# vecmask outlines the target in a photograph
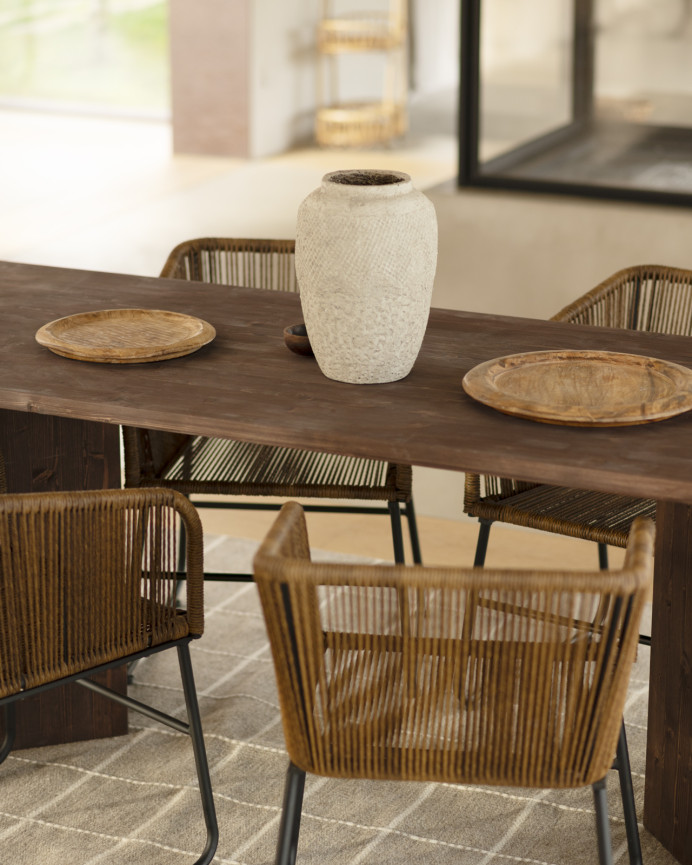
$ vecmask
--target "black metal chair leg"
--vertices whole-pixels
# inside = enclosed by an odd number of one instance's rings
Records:
[[[301,813],[305,782],[305,772],[290,762],[287,770],[284,790],[284,794],[275,865],[295,865],[300,826]]]
[[[12,703],[6,703],[4,707],[5,734],[0,749],[0,763],[4,762],[14,746],[16,731],[16,720],[15,705],[13,701]]]
[[[188,645],[184,644],[177,647],[180,670],[188,717],[189,732],[192,743],[205,822],[207,830],[207,841],[202,855],[193,865],[208,865],[212,860],[218,844],[219,832],[203,735]]]
[[[391,523],[395,563],[400,564],[405,564],[405,558],[401,520],[401,515],[400,506],[398,501],[389,501],[388,507]]]
[[[412,555],[414,564],[422,564],[422,558],[419,538],[413,501],[412,499],[406,503],[405,508],[408,522],[409,532],[412,550]]]
[[[596,822],[596,828],[598,841],[599,861],[600,865],[613,865],[611,833],[608,818],[608,812],[606,792],[605,778],[592,785],[594,799]]]
[[[599,542],[597,545],[598,546],[598,550],[599,570],[607,570],[609,566],[608,557],[608,549],[607,544]]]
[[[473,567],[484,567],[486,556],[490,531],[493,521],[483,518],[479,518],[479,531]]]
[[[139,664],[142,659],[138,659],[131,662],[127,664],[127,684],[129,685],[134,683],[135,673],[136,668]]]
[[[618,741],[616,756],[614,767],[618,771],[626,830],[630,865],[642,865],[642,856],[640,839],[636,813],[629,756],[624,721],[623,722]]]

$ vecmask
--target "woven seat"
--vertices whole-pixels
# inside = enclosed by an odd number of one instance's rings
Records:
[[[218,485],[218,491],[224,493],[237,493],[240,488],[244,495],[284,495],[288,486],[297,495],[308,497],[327,496],[333,498],[388,500],[411,488],[411,467],[401,467],[374,460],[355,458],[206,437],[196,437],[189,447],[162,471],[162,480],[174,483],[177,488],[186,493],[204,492],[209,484]]]
[[[534,528],[612,546],[625,547],[632,522],[638,516],[655,519],[656,504],[653,500],[546,485],[523,484],[503,479],[468,474],[465,483],[465,512],[489,523],[497,521]],[[484,560],[477,553],[475,566],[483,566]]]
[[[371,505],[321,504],[306,505],[306,509],[342,513],[389,514],[396,562],[404,562],[401,516],[407,517],[413,558],[418,563],[421,559],[412,495],[412,467],[373,460],[319,453],[293,448],[282,448],[207,437],[190,436],[124,427],[125,484],[128,488],[155,486],[177,489],[187,495],[307,498],[387,503],[385,508]],[[286,240],[201,238],[180,243],[171,253],[161,273],[164,277],[294,292],[298,290],[294,265],[295,241]],[[276,509],[281,505],[253,502],[195,499],[196,507]],[[249,574],[208,574],[206,578],[249,579]]]
[[[540,572],[311,563],[304,515],[296,502],[286,504],[254,559],[255,573],[275,665],[285,739],[290,760],[276,863],[290,865],[295,861],[305,772],[331,777],[553,788],[593,787],[601,864],[612,863],[604,780],[616,754],[631,863],[642,863],[622,713],[637,643],[638,625],[652,582],[654,525],[645,519],[634,523],[622,572]]]
[[[475,560],[476,566],[484,566],[490,527],[495,520],[596,542],[599,546],[600,567],[607,568],[607,545],[625,548],[633,519],[639,516],[655,519],[656,505],[654,501],[543,485],[529,484],[504,478],[466,474],[464,510],[481,521]],[[652,265],[642,265],[621,270],[555,315],[552,320],[580,324],[681,335],[692,335],[692,271]],[[642,636],[642,642],[650,642],[648,636]]]
[[[185,497],[171,490],[150,490],[0,495],[0,702],[5,712],[5,737],[0,749],[0,763],[9,755],[15,739],[15,702],[70,680],[190,736],[196,764],[207,838],[198,865],[212,861],[219,837],[188,644],[204,632],[202,534],[198,514]],[[177,650],[188,719],[187,723],[111,690],[85,676],[169,649]],[[176,609],[177,525],[183,521],[187,535],[187,610]]]

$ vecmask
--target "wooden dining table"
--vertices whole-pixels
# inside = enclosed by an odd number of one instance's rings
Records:
[[[119,486],[118,425],[130,425],[376,458],[441,469],[497,474],[524,480],[628,494],[658,500],[644,819],[645,825],[680,862],[692,865],[692,582],[692,412],[640,426],[593,428],[554,425],[508,416],[471,399],[461,387],[464,374],[481,362],[508,354],[538,350],[591,349],[646,355],[692,367],[692,339],[433,308],[423,345],[412,372],[403,380],[379,385],[350,385],[325,378],[314,359],[290,353],[283,343],[283,327],[302,321],[298,295],[179,281],[0,261],[0,446],[5,454],[10,491]],[[35,333],[43,324],[66,315],[115,308],[161,309],[197,316],[215,326],[215,340],[188,356],[150,363],[120,364],[85,362],[58,356],[36,342]]]

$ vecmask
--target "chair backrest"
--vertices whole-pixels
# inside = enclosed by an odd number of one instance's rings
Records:
[[[298,291],[294,260],[296,242],[292,239],[283,240],[236,238],[199,238],[181,243],[172,250],[161,272],[160,277],[184,279],[238,286],[294,292]]]
[[[195,509],[184,496],[172,491],[151,489],[0,495],[0,698],[68,676],[184,636],[203,633],[203,581],[201,524]],[[187,612],[176,609],[177,524],[183,519],[188,543]]]
[[[255,558],[255,572],[275,664],[286,743],[291,760],[301,769],[328,776],[441,781],[543,787],[585,786],[604,777],[612,763],[621,723],[628,680],[637,645],[639,620],[652,580],[653,524],[642,520],[635,525],[622,572],[552,573],[432,567],[380,566],[310,562],[303,511],[295,502],[286,504]]]
[[[297,292],[298,286],[295,271],[295,239],[282,240],[241,238],[199,238],[182,242],[171,251],[161,272],[161,277],[262,289]],[[177,433],[123,427],[126,483],[127,487],[135,487],[147,479],[156,478],[187,445],[194,437]]]
[[[654,265],[640,265],[620,270],[554,316],[552,320],[676,335],[692,335],[692,270]]]

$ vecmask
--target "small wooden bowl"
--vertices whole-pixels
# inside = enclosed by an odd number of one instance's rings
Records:
[[[292,351],[297,354],[305,356],[313,356],[313,351],[307,334],[306,325],[301,323],[284,328],[284,341],[287,347]]]

